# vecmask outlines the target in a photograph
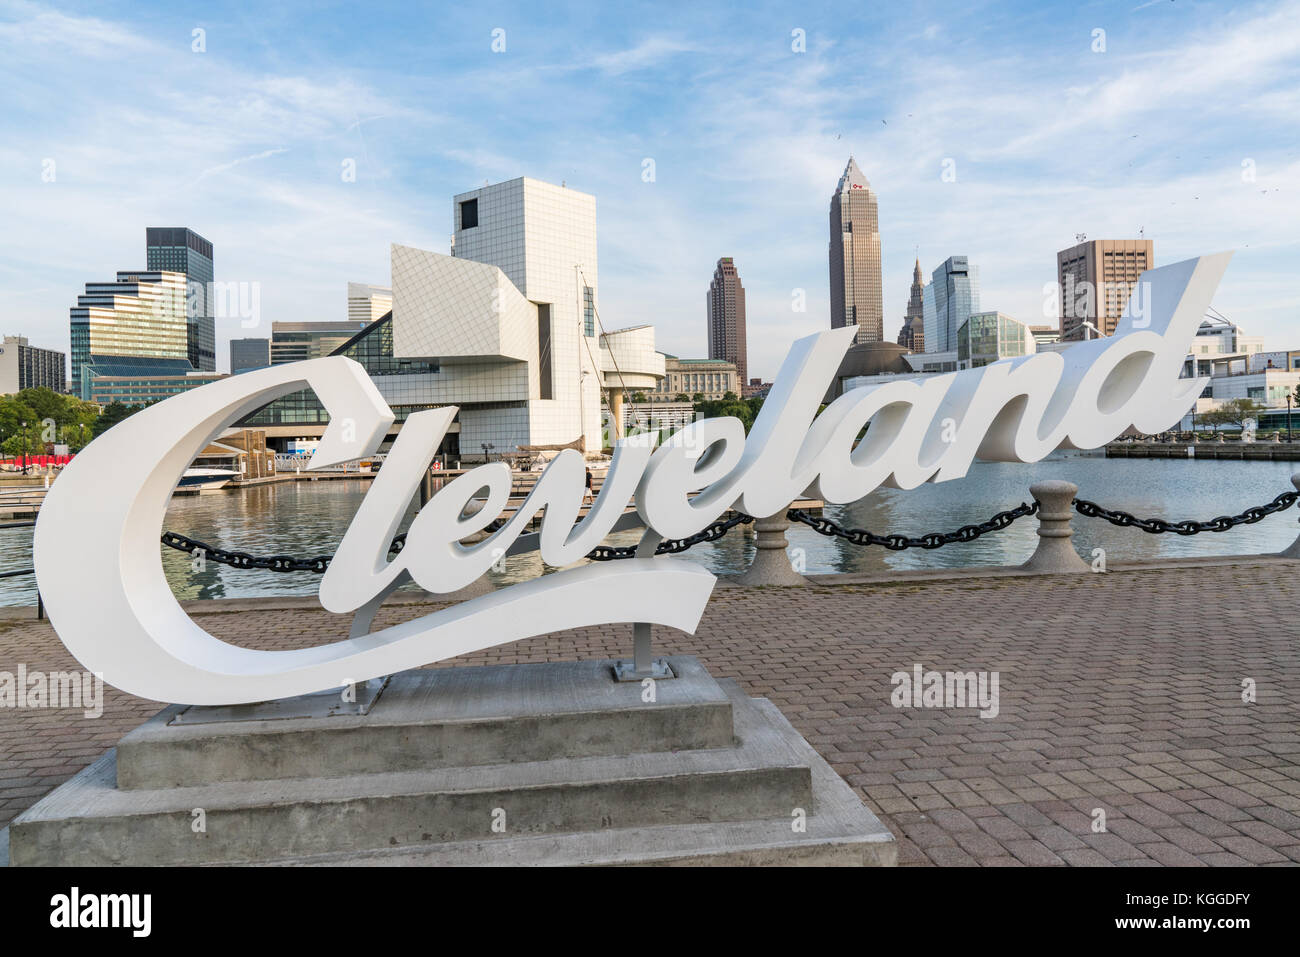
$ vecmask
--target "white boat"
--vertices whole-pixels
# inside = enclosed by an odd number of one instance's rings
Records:
[[[192,468],[186,470],[177,486],[177,490],[186,490],[202,492],[214,491],[222,488],[231,480],[237,477],[238,473],[230,470],[211,468]]]

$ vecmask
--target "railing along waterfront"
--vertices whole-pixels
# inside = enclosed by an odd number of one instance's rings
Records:
[[[803,509],[788,509],[783,515],[784,521],[802,523],[821,535],[838,538],[858,546],[878,546],[895,551],[911,548],[934,549],[950,544],[971,542],[982,535],[1004,530],[1021,518],[1040,513],[1045,505],[1036,497],[1032,503],[1022,502],[1016,507],[996,513],[982,523],[965,525],[949,532],[933,532],[914,537],[894,533],[880,534],[864,529],[847,527]],[[1278,494],[1273,500],[1231,516],[1220,516],[1204,521],[1192,520],[1170,521],[1159,518],[1142,518],[1122,510],[1108,509],[1089,501],[1073,498],[1078,488],[1068,483],[1039,483],[1030,490],[1057,486],[1069,489],[1069,506],[1083,517],[1097,517],[1119,527],[1134,527],[1151,534],[1170,532],[1184,537],[1204,532],[1225,532],[1240,525],[1253,524],[1300,502],[1300,472],[1292,479],[1298,489]],[[333,556],[323,555],[303,559],[284,555],[257,557],[245,552],[222,549],[174,532],[164,532],[161,539],[163,545],[215,563],[240,568],[257,568],[280,572],[309,571],[320,574],[327,570]],[[753,523],[756,517],[736,512],[731,517],[720,519],[686,539],[661,541],[654,550],[656,555],[681,553],[698,544],[716,541],[738,526]],[[584,556],[593,562],[635,558],[638,546],[600,546]],[[523,535],[510,554],[537,549],[538,534]],[[406,532],[394,537],[388,553],[399,553],[406,545]],[[636,514],[625,515],[617,527],[637,527]],[[505,522],[499,518],[486,526],[480,534],[486,535],[500,528]]]
[[[1171,521],[1155,517],[1145,518],[1073,497],[1078,488],[1067,482],[1045,482],[1030,487],[1035,499],[996,513],[982,523],[964,525],[950,532],[933,532],[914,537],[895,533],[882,534],[859,528],[849,528],[804,509],[793,508],[764,521],[777,525],[759,525],[760,548],[774,548],[761,542],[765,535],[776,535],[783,550],[784,530],[790,522],[806,525],[816,533],[862,547],[877,546],[894,551],[915,548],[930,550],[953,544],[970,542],[983,535],[1005,530],[1020,518],[1036,515],[1040,517],[1040,546],[1024,568],[1033,571],[1077,571],[1089,568],[1069,546],[1069,513],[1103,520],[1118,527],[1134,527],[1150,534],[1172,533],[1183,537],[1206,532],[1222,533],[1242,525],[1255,524],[1300,502],[1300,472],[1291,478],[1296,490],[1280,493],[1270,502],[1245,509],[1239,514],[1208,519]],[[224,549],[172,531],[162,532],[161,544],[208,562],[240,569],[259,569],[282,573],[297,572],[325,573],[334,556],[297,557],[286,555],[257,556],[238,549]],[[659,541],[653,554],[680,554],[699,544],[718,541],[733,529],[756,522],[755,517],[737,511],[684,539]],[[599,545],[585,556],[594,562],[635,558],[639,546]],[[510,556],[538,549],[541,534],[534,532],[520,536],[506,552]],[[613,532],[639,527],[639,515],[626,513],[615,524]],[[400,553],[406,546],[407,533],[400,533],[390,543],[388,554]],[[33,567],[0,572],[0,580],[35,574]],[[478,534],[485,537],[505,525],[505,519],[495,519]],[[1300,559],[1300,538],[1282,556]],[[0,528],[34,527],[35,521],[8,523]],[[37,588],[38,619],[44,617],[43,603]],[[1046,554],[1052,561],[1039,560]]]

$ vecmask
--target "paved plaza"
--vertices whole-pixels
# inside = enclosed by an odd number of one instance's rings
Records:
[[[1300,862],[1300,664],[1294,623],[1300,592],[1290,560],[1239,558],[1218,563],[1190,562],[1073,576],[995,577],[948,570],[943,576],[864,582],[838,576],[797,588],[744,588],[720,583],[696,636],[656,629],[656,652],[696,654],[716,677],[734,677],[750,694],[771,699],[900,839],[900,865],[1267,865]],[[160,706],[106,687],[103,716],[86,720],[79,711],[0,708],[0,827],[98,756]],[[348,618],[323,613],[311,598],[198,602],[187,606],[203,627],[225,640],[259,649],[298,647],[347,636]],[[975,708],[893,707],[891,676],[919,665],[926,671],[998,672],[1000,702],[997,716],[983,719]],[[451,665],[619,657],[631,649],[630,624],[550,634],[455,660]],[[0,671],[76,669],[47,623],[13,608],[0,622]],[[380,614],[377,627],[414,617],[438,606],[397,599]],[[1256,701],[1243,701],[1243,690],[1253,687]]]

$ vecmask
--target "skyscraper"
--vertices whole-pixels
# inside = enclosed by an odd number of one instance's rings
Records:
[[[71,365],[71,391],[85,399],[90,399],[90,380],[97,376],[184,374],[194,370],[187,353],[186,278],[181,273],[166,271],[118,271],[115,282],[89,282],[70,311]]]
[[[740,383],[746,381],[747,365],[745,293],[732,257],[723,257],[718,260],[707,296],[708,358],[716,360],[724,360],[735,365]]]
[[[391,288],[353,282],[349,282],[347,288],[349,321],[367,323],[376,321],[392,310],[392,293]]]
[[[229,344],[231,374],[268,367],[272,364],[271,359],[271,340],[267,338],[242,338],[231,340]]]
[[[146,269],[150,271],[168,271],[185,274],[187,290],[187,356],[194,368],[203,371],[214,371],[216,362],[214,305],[211,298],[213,277],[213,247],[209,241],[186,227],[146,227]]]
[[[953,256],[934,270],[931,283],[926,286],[923,295],[923,331],[925,351],[931,353],[957,350],[957,331],[973,313],[980,312],[978,267],[970,264],[967,256]]]
[[[1061,309],[1060,329],[1062,341],[1091,338],[1098,334],[1083,324],[1090,321],[1103,335],[1112,335],[1141,273],[1154,267],[1153,240],[1096,240],[1084,241],[1057,254]]]
[[[859,326],[854,342],[883,341],[883,325],[881,251],[876,197],[855,161],[850,158],[830,204],[830,247],[831,327]]]
[[[924,353],[923,292],[923,281],[918,257],[914,267],[913,282],[911,286],[909,301],[905,314],[904,322],[896,343],[905,347],[912,353]]]

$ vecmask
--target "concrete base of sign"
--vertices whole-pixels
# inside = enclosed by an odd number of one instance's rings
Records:
[[[395,675],[368,714],[177,724],[180,707],[170,707],[124,737],[116,748],[22,814],[11,824],[9,854],[14,865],[95,865],[239,863],[292,864],[493,864],[792,863],[893,865],[897,854],[893,836],[767,700],[747,698],[734,683],[714,681],[694,657],[669,657],[676,679],[647,685],[614,681],[611,661],[421,670]]]

